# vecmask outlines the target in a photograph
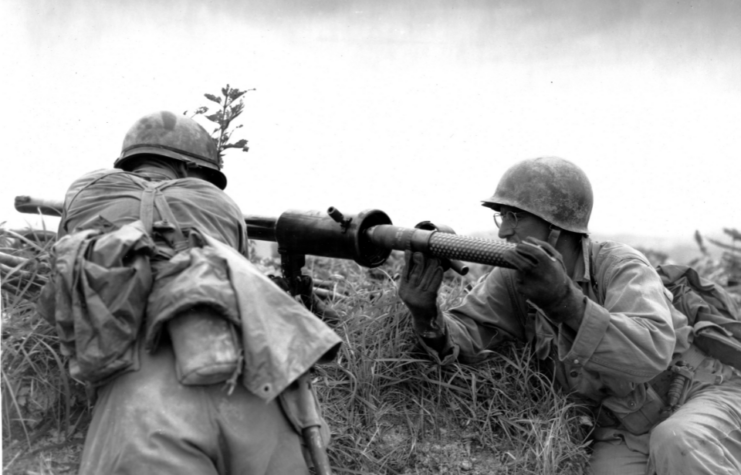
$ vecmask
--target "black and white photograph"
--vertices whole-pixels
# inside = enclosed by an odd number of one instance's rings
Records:
[[[734,0],[179,0],[5,0],[0,3],[1,136],[0,221],[2,473],[9,475],[182,474],[207,475],[700,475],[741,473],[741,2]]]

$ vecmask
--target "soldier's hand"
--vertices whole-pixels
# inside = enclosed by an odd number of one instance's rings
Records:
[[[405,251],[405,266],[401,275],[400,284],[398,293],[401,299],[410,310],[415,321],[415,328],[419,333],[424,333],[430,330],[429,325],[437,318],[437,296],[443,277],[444,272],[438,259],[428,257],[418,252]]]
[[[572,282],[566,270],[562,255],[552,246],[548,243],[534,238],[528,237],[508,253],[507,259],[517,270],[516,283],[519,293],[534,303],[556,321],[568,321],[578,327],[585,306],[583,293]]]
[[[519,293],[539,306],[547,306],[563,297],[571,285],[561,254],[548,243],[528,236],[508,254],[507,259],[517,269],[517,276],[516,281]]]

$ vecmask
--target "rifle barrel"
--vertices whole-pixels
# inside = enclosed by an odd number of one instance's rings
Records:
[[[252,215],[244,215],[244,219],[247,226],[247,231],[248,239],[257,240],[277,242],[276,229],[278,218]]]
[[[409,250],[423,252],[435,257],[509,268],[514,268],[503,256],[515,245],[491,240],[458,235],[440,231],[398,227],[390,224],[377,224],[357,231],[360,235],[360,242],[368,242],[379,249],[392,250]],[[279,218],[254,215],[244,215],[249,239],[277,242],[277,224]],[[36,198],[27,196],[16,196],[15,201],[15,209],[23,213],[39,213],[52,216],[62,216],[63,201]],[[340,252],[333,248],[322,254],[328,257],[351,258],[354,250]],[[309,212],[306,217],[306,224],[319,219]],[[380,258],[373,261],[374,266],[385,260]],[[305,222],[300,220],[300,224]]]
[[[500,267],[514,268],[504,257],[507,251],[514,248],[514,244],[504,243],[486,239],[464,236],[442,232],[399,227],[391,225],[379,225],[369,228],[366,232],[366,236],[373,244],[387,249],[416,251],[426,253],[434,257],[452,259]]]
[[[63,201],[50,199],[41,199],[28,196],[16,196],[14,203],[15,209],[20,212],[30,214],[34,214],[39,213],[50,216],[61,216],[63,208]]]

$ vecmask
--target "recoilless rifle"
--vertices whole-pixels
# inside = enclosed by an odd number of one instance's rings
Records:
[[[363,267],[372,268],[382,265],[388,258],[393,250],[420,252],[441,259],[444,268],[451,268],[463,276],[468,272],[468,267],[459,261],[509,268],[513,267],[505,258],[506,253],[514,245],[492,240],[456,235],[451,228],[425,221],[412,228],[394,226],[386,213],[375,209],[363,211],[355,215],[345,215],[332,206],[326,212],[318,211],[288,210],[276,218],[253,215],[244,215],[248,238],[254,240],[271,241],[277,243],[284,275],[293,294],[301,295],[300,269],[305,265],[305,255],[353,260]],[[15,207],[19,212],[60,216],[63,205],[62,201],[43,200],[26,196],[18,196],[15,200]]]
[[[311,277],[301,274],[307,255],[353,260],[362,267],[373,268],[382,265],[394,250],[421,252],[440,259],[444,270],[450,268],[464,276],[468,271],[468,267],[460,261],[512,268],[505,258],[506,252],[514,245],[492,240],[456,235],[451,228],[426,221],[421,222],[412,228],[394,226],[386,213],[376,209],[365,210],[355,215],[345,215],[333,206],[325,212],[319,211],[287,210],[277,218],[252,215],[244,215],[248,239],[276,242],[281,260],[282,276],[291,294],[299,297],[308,308],[313,310],[313,285]],[[61,216],[64,202],[18,195],[15,199],[15,208],[22,213],[37,213],[54,216]]]

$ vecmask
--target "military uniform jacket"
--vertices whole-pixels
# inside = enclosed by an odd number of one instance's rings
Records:
[[[691,344],[692,332],[685,316],[672,307],[671,293],[666,290],[659,276],[643,255],[626,245],[612,242],[596,243],[584,238],[582,248],[582,258],[576,265],[572,279],[588,298],[584,317],[578,331],[553,322],[539,309],[516,292],[514,269],[496,268],[473,288],[461,304],[443,315],[447,338],[445,348],[439,354],[428,348],[433,357],[443,365],[456,360],[467,363],[482,361],[503,341],[512,339],[530,343],[540,359],[552,359],[557,379],[567,391],[595,403],[601,403],[615,413],[632,413],[647,403],[648,382],[667,369],[674,356],[685,352]],[[653,421],[633,430],[639,433],[649,429]]]

